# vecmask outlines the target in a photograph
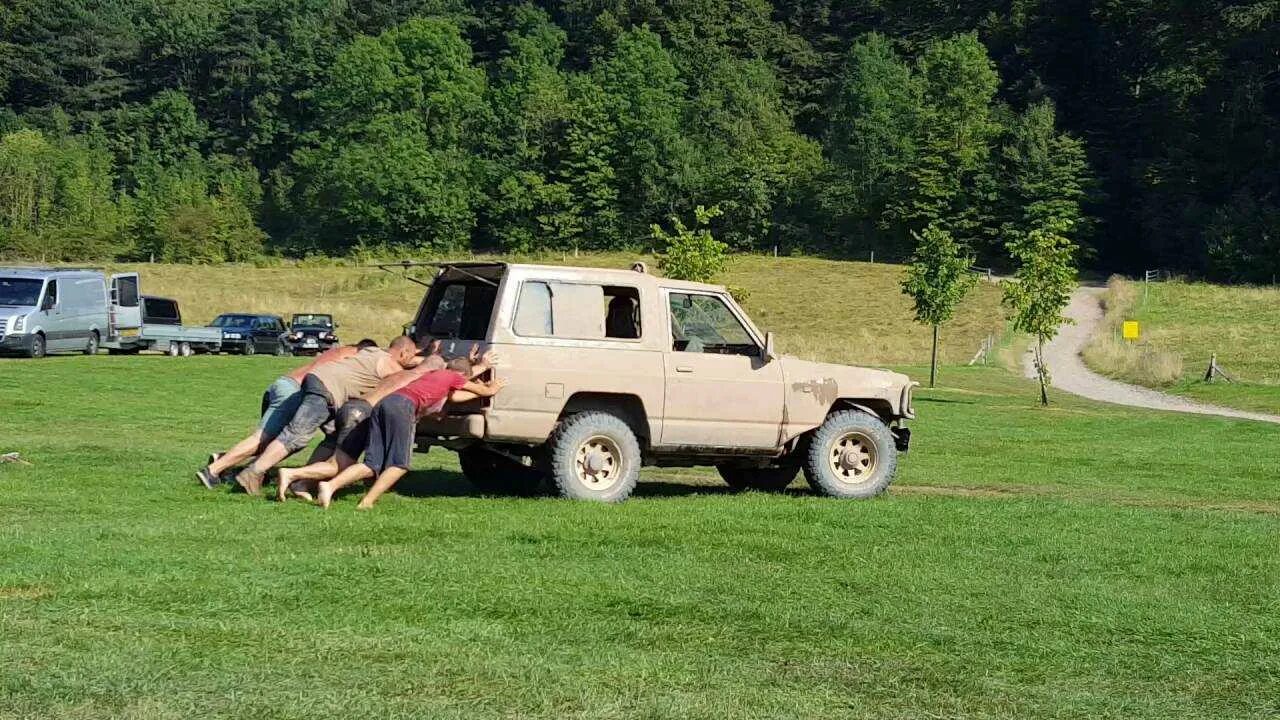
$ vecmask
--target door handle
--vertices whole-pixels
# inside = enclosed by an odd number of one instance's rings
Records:
[[[694,369],[690,366],[676,366],[676,372],[681,373],[692,373]]]

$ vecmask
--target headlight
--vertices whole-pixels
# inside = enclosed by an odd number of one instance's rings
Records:
[[[298,340],[302,339],[302,334],[300,333],[293,333],[288,337],[292,340]]]
[[[240,333],[224,333],[225,338],[230,339],[240,339]]]
[[[26,316],[15,316],[11,325],[10,330],[12,332],[23,332],[25,329],[25,324]]]

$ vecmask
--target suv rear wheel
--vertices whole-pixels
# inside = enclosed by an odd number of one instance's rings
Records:
[[[459,464],[464,475],[477,489],[486,494],[513,495],[526,497],[538,494],[541,490],[543,475],[536,467],[526,466],[511,459],[482,447],[473,446],[458,451]]]
[[[898,453],[891,430],[878,418],[858,410],[846,410],[831,414],[813,434],[804,468],[807,481],[817,493],[833,497],[862,499],[876,496],[883,492],[894,479]]]
[[[736,467],[728,465],[721,465],[716,467],[724,481],[734,490],[756,490],[770,492],[778,492],[789,486],[795,478],[799,471],[799,466],[791,466],[756,468]]]
[[[607,412],[587,411],[573,415],[561,422],[548,441],[551,478],[561,496],[566,498],[607,502],[621,502],[629,496],[637,483],[641,462],[640,448],[634,432],[623,420]]]

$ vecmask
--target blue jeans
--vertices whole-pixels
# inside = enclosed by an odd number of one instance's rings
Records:
[[[273,382],[262,396],[262,415],[259,427],[261,430],[264,441],[269,441],[277,437],[283,430],[296,411],[302,398],[301,389],[297,382],[286,376],[282,376]]]

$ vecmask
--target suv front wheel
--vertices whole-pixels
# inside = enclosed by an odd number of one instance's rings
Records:
[[[629,496],[637,483],[641,462],[640,446],[634,433],[626,423],[614,415],[599,411],[587,411],[573,415],[561,422],[548,441],[551,478],[561,496],[566,498],[607,502],[621,502]]]
[[[892,431],[878,418],[858,410],[846,410],[831,414],[813,434],[804,468],[806,479],[816,493],[833,497],[861,499],[873,497],[883,492],[894,479],[898,453]]]

